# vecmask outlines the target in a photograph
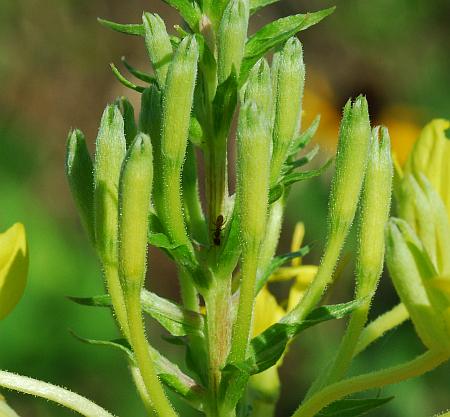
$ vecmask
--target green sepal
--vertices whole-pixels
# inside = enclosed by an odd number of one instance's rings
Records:
[[[119,108],[124,120],[124,132],[127,145],[127,149],[130,146],[137,134],[137,127],[136,125],[134,109],[132,105],[126,97],[120,97],[115,101],[115,105]]]
[[[318,23],[323,19],[334,11],[335,7],[333,7],[316,12],[304,14],[299,14],[282,18],[268,24],[258,31],[248,39],[245,49],[244,57],[242,63],[240,73],[240,85],[244,83],[253,65],[262,57],[273,48],[282,44],[288,39],[293,36],[298,32]]]
[[[377,398],[369,398],[341,399],[329,405],[316,415],[316,417],[355,417],[363,415],[389,402],[396,397],[392,396],[391,397]]]
[[[201,314],[185,309],[177,304],[144,289],[141,292],[141,300],[143,311],[159,322],[169,333],[176,337],[185,336],[191,334],[202,334],[204,325],[204,319]],[[111,297],[107,294],[103,295],[84,298],[82,297],[68,297],[68,299],[80,305],[96,307],[111,307]]]
[[[293,156],[302,149],[306,147],[312,139],[316,133],[320,123],[320,115],[317,115],[313,121],[310,126],[295,139],[291,143],[288,153],[291,158]]]
[[[285,190],[285,188],[281,182],[270,188],[269,195],[269,205],[274,203],[280,199],[283,195]]]
[[[287,262],[291,260],[296,258],[300,258],[306,256],[310,252],[311,248],[309,245],[307,245],[294,252],[292,252],[274,257],[268,266],[264,271],[260,271],[257,276],[256,283],[256,295],[262,289],[272,274],[280,267]]]
[[[110,21],[102,18],[97,18],[98,22],[102,25],[117,32],[135,36],[144,36],[145,33],[143,24],[121,24]]]
[[[189,26],[193,32],[199,32],[199,23],[201,16],[201,11],[198,5],[195,1],[187,0],[164,0],[164,2],[176,9],[180,14],[181,16]]]
[[[145,87],[136,85],[124,77],[113,63],[112,64],[111,62],[110,67],[114,75],[120,83],[126,87],[131,89],[137,92],[142,93],[145,91]]]
[[[66,175],[68,179],[71,191],[79,212],[82,223],[92,243],[95,243],[94,208],[94,184],[93,163],[87,147],[84,135],[80,130],[75,130],[70,132],[67,142],[66,161],[65,165],[66,169]]]
[[[130,73],[138,79],[142,81],[146,82],[150,84],[154,84],[158,82],[157,81],[155,77],[136,68],[129,63],[124,56],[120,58],[123,64]]]
[[[177,365],[167,359],[151,346],[149,346],[150,354],[155,367],[155,370],[160,380],[170,389],[179,395],[193,407],[198,410],[202,411],[204,407],[206,393],[205,388],[201,386],[194,380],[182,372]],[[125,353],[131,363],[135,364],[134,356],[131,347],[126,339],[116,339],[111,341],[90,339],[79,336],[74,331],[69,331],[75,338],[86,344],[111,347]]]

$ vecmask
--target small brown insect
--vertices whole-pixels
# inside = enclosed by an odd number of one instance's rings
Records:
[[[220,246],[221,242],[221,232],[223,228],[225,221],[224,217],[221,213],[216,219],[214,223],[215,228],[213,234],[213,241],[214,245],[219,246]]]

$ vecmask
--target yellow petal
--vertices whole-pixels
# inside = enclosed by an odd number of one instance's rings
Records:
[[[303,296],[304,293],[316,275],[317,273],[318,267],[314,265],[306,265],[299,268],[299,272],[294,283],[291,288],[289,294],[287,312],[291,311],[297,304]]]
[[[26,283],[26,279],[28,271],[28,253],[24,226],[20,223],[16,223],[4,233],[0,234],[0,319],[3,319],[13,309],[20,299],[23,293]]]
[[[446,136],[446,130],[450,128],[450,121],[443,119],[435,119],[425,126],[413,148],[405,167],[405,173],[410,173],[417,174],[421,172],[425,174],[441,197],[446,207],[450,219],[450,140]]]
[[[295,252],[299,250],[301,247],[302,243],[305,233],[305,228],[303,223],[302,222],[298,222],[295,227],[292,239],[291,246],[291,252]],[[301,258],[293,258],[291,262],[292,267],[293,266],[297,266],[301,264]]]
[[[429,281],[427,281],[431,287],[441,290],[443,293],[450,297],[450,277],[445,277],[443,278],[435,278]]]
[[[17,413],[10,407],[8,405],[6,402],[5,398],[1,395],[0,396],[0,417],[19,417]]]
[[[273,324],[277,323],[284,315],[285,313],[284,309],[278,305],[276,298],[270,293],[267,287],[263,287],[259,293],[256,298],[254,312],[253,336],[257,336]]]

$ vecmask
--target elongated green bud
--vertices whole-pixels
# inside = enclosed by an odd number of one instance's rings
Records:
[[[136,136],[137,132],[137,127],[136,125],[134,109],[132,105],[126,97],[119,97],[115,103],[119,109],[123,117],[124,121],[124,132],[126,140],[127,148],[130,146]]]
[[[270,123],[272,111],[272,84],[270,70],[269,66],[266,60],[262,57],[254,66],[250,72],[248,79],[243,90],[243,101],[248,102],[253,101],[261,112],[267,117],[267,123]]]
[[[353,103],[349,100],[345,106],[339,133],[339,139],[336,160],[336,169],[333,180],[330,201],[330,234],[347,234],[347,233],[354,218],[364,177],[367,163],[369,144],[371,135],[367,101],[364,96],[360,96]]]
[[[432,280],[433,268],[429,259],[413,230],[404,220],[392,218],[389,223],[386,238],[386,260],[390,274],[397,292],[409,313],[418,335],[427,347],[441,349],[450,347],[450,333],[446,329],[445,320],[441,313],[436,310],[431,301],[424,286],[424,281]]]
[[[164,158],[174,166],[181,167],[183,162],[187,144],[194,90],[196,78],[198,57],[199,55],[197,43],[194,36],[186,36],[180,44],[171,63],[167,79],[163,107],[162,136],[162,153]]]
[[[80,215],[81,221],[92,243],[95,243],[94,220],[94,189],[93,166],[83,133],[79,130],[74,130],[69,133],[66,149],[66,174],[73,197]]]
[[[143,22],[145,34],[145,42],[150,59],[156,74],[157,81],[162,88],[165,84],[170,62],[172,57],[173,51],[169,36],[164,22],[158,14],[144,13],[143,16]]]
[[[102,117],[99,131],[96,143],[96,150],[94,170],[94,182],[95,186],[94,193],[95,221],[95,241],[100,255],[105,263],[117,263],[117,257],[118,192],[121,166],[126,153],[126,141],[124,133],[124,122],[121,114],[118,108],[113,105],[109,105],[105,110]]]
[[[249,0],[230,0],[224,12],[220,25],[218,33],[218,78],[219,84],[225,81],[230,76],[233,66],[238,76],[244,53],[248,27],[249,13]]]
[[[269,126],[265,117],[261,113],[254,102],[245,102],[240,112],[238,131],[238,170],[237,191],[238,205],[240,212],[240,222],[242,242],[244,246],[258,246],[264,234],[267,215],[270,161],[270,144],[271,140]]]
[[[393,167],[391,155],[389,134],[387,129],[378,127],[373,130],[370,146],[369,160],[365,177],[362,201],[361,217],[359,238],[358,279],[358,296],[366,296],[373,292],[383,268],[385,245],[385,227],[388,220],[390,208],[393,172]]]
[[[272,185],[277,181],[281,168],[285,161],[290,144],[298,132],[302,107],[302,101],[305,78],[305,69],[303,58],[302,46],[296,36],[288,40],[284,46],[276,55],[274,59],[273,70],[273,77],[275,110],[275,114],[273,138],[273,150],[271,180]]]
[[[119,268],[122,285],[126,288],[130,285],[142,286],[144,281],[146,266],[148,220],[153,177],[152,145],[149,136],[140,133],[135,139],[127,154],[123,164],[120,180],[119,203],[119,243]]]

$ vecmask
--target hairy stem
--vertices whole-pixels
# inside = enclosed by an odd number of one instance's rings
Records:
[[[113,417],[113,415],[91,401],[80,395],[63,388],[41,381],[31,378],[4,371],[0,371],[0,386],[5,388],[40,397],[59,404],[87,417]]]
[[[404,380],[418,376],[428,372],[449,359],[449,352],[435,351],[430,350],[408,362],[375,372],[368,373],[341,381],[328,386],[311,397],[299,407],[292,417],[312,417],[329,404],[339,399],[355,393],[370,389],[383,387],[383,386],[400,382]]]

